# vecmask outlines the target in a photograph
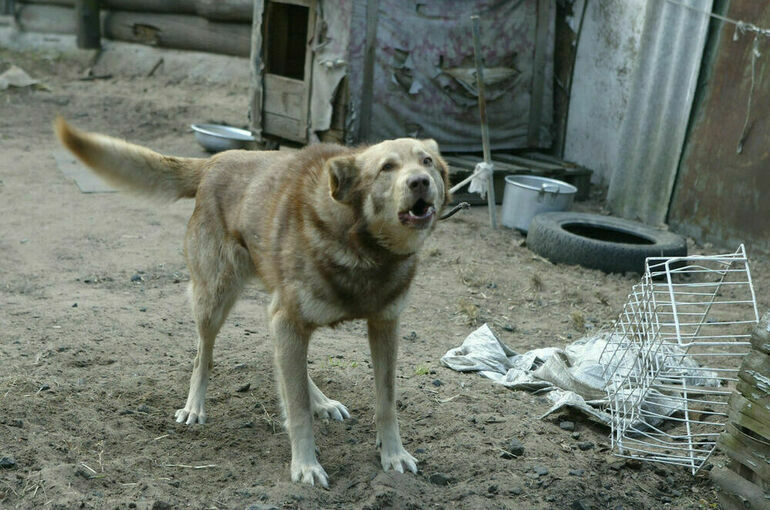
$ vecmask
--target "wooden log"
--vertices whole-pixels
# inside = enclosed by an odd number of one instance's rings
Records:
[[[76,40],[78,48],[85,49],[101,49],[100,14],[99,0],[77,0],[75,6],[76,30]]]
[[[15,3],[16,5],[25,4],[37,4],[56,5],[63,6],[74,7],[76,0],[16,0]]]
[[[119,11],[148,12],[179,14],[196,14],[209,20],[224,21],[251,22],[253,13],[253,0],[103,0],[103,8]]]
[[[767,500],[764,493],[761,488],[728,469],[715,466],[710,473],[710,477],[719,490],[719,497],[722,507],[726,510],[744,510],[748,508],[755,509],[767,508]]]
[[[169,48],[210,52],[245,57],[250,55],[251,24],[212,22],[198,16],[165,14],[153,14],[118,11],[112,11],[104,15],[102,30],[104,36],[114,39]]]
[[[77,27],[75,12],[74,8],[56,5],[28,4],[17,5],[16,14],[16,21],[19,27],[22,31],[33,32],[63,34],[75,34]]]

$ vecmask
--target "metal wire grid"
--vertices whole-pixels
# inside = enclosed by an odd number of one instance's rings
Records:
[[[741,359],[750,349],[750,332],[759,319],[745,248],[742,244],[734,254],[647,259],[645,273],[640,283],[634,286],[602,354],[612,425],[611,437],[613,450],[620,456],[686,466],[695,474],[712,454],[718,436],[727,421],[727,400],[735,384]]]

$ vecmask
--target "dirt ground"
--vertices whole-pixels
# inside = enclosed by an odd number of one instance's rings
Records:
[[[357,322],[317,333],[311,345],[311,373],[326,394],[346,404],[354,417],[344,423],[315,423],[320,460],[331,477],[329,491],[289,482],[290,452],[286,435],[280,428],[265,310],[267,295],[249,288],[219,334],[207,404],[208,424],[190,427],[174,423],[173,412],[184,403],[195,346],[194,327],[184,292],[189,276],[182,257],[182,238],[193,201],[159,206],[125,194],[83,194],[55,166],[51,120],[59,112],[79,127],[119,136],[176,155],[203,155],[187,125],[210,120],[245,125],[246,83],[216,87],[162,76],[81,81],[84,69],[80,63],[0,50],[0,72],[15,63],[43,82],[44,87],[0,91],[0,453],[12,465],[0,469],[0,507],[7,508],[567,508],[716,508],[716,494],[705,471],[694,477],[685,469],[660,465],[617,462],[609,454],[608,430],[573,414],[539,419],[549,406],[545,398],[507,390],[475,374],[456,373],[439,365],[439,358],[485,321],[515,351],[567,344],[591,328],[607,324],[616,316],[636,278],[549,264],[522,246],[522,236],[509,230],[489,231],[485,208],[474,209],[440,225],[424,251],[408,308],[403,316],[398,385],[401,428],[406,447],[420,460],[418,475],[382,472],[374,445],[373,382],[364,325]],[[768,257],[750,252],[760,311],[770,309]],[[500,456],[513,438],[524,443],[524,455],[513,459]],[[691,244],[691,252],[715,253],[721,248]],[[575,432],[559,428],[563,419],[576,422]],[[599,210],[599,198],[580,207]]]

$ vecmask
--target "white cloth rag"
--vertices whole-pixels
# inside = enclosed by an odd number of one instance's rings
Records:
[[[612,416],[604,409],[609,402],[609,395],[605,387],[610,377],[616,370],[635,371],[638,348],[631,342],[619,344],[629,353],[625,356],[615,356],[604,352],[608,342],[618,343],[618,339],[606,332],[582,338],[562,349],[551,347],[536,349],[518,355],[498,339],[485,323],[468,336],[460,347],[450,349],[441,359],[441,364],[457,371],[477,371],[482,375],[509,388],[546,393],[553,405],[542,417],[547,416],[566,406],[575,408],[610,427]],[[679,374],[688,374],[688,386],[719,386],[719,381],[715,373],[698,369],[698,365],[689,357],[682,356],[683,352],[676,346],[662,345],[655,354],[662,369],[660,377],[664,381],[666,370]],[[648,389],[646,404],[655,415],[669,416],[681,408],[681,400],[664,395],[655,395],[655,389]],[[648,419],[646,424],[653,425],[663,420],[653,421]],[[636,391],[620,388],[617,393]]]
[[[470,193],[479,193],[482,198],[485,198],[488,190],[488,179],[493,175],[494,168],[492,163],[481,162],[476,165],[474,172],[474,176],[471,181],[468,189]]]

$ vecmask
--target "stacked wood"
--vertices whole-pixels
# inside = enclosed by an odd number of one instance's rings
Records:
[[[766,508],[770,507],[770,313],[763,316],[752,335],[750,352],[744,359],[739,373],[737,386],[729,400],[729,420],[725,430],[720,436],[718,443],[720,448],[731,460],[725,468],[715,467],[712,471],[712,478],[719,489],[720,502],[725,509]]]
[[[251,21],[253,14],[253,4],[251,0],[102,0],[101,33],[106,38],[174,49],[191,50],[246,57],[250,55]],[[16,2],[16,20],[22,31],[67,34],[76,34],[77,26],[74,5],[76,0],[25,0]]]
[[[100,4],[102,9],[120,11],[165,13],[198,15],[210,20],[250,23],[253,15],[253,0],[101,0]],[[74,7],[76,0],[22,0],[15,3],[22,4],[36,4]]]

